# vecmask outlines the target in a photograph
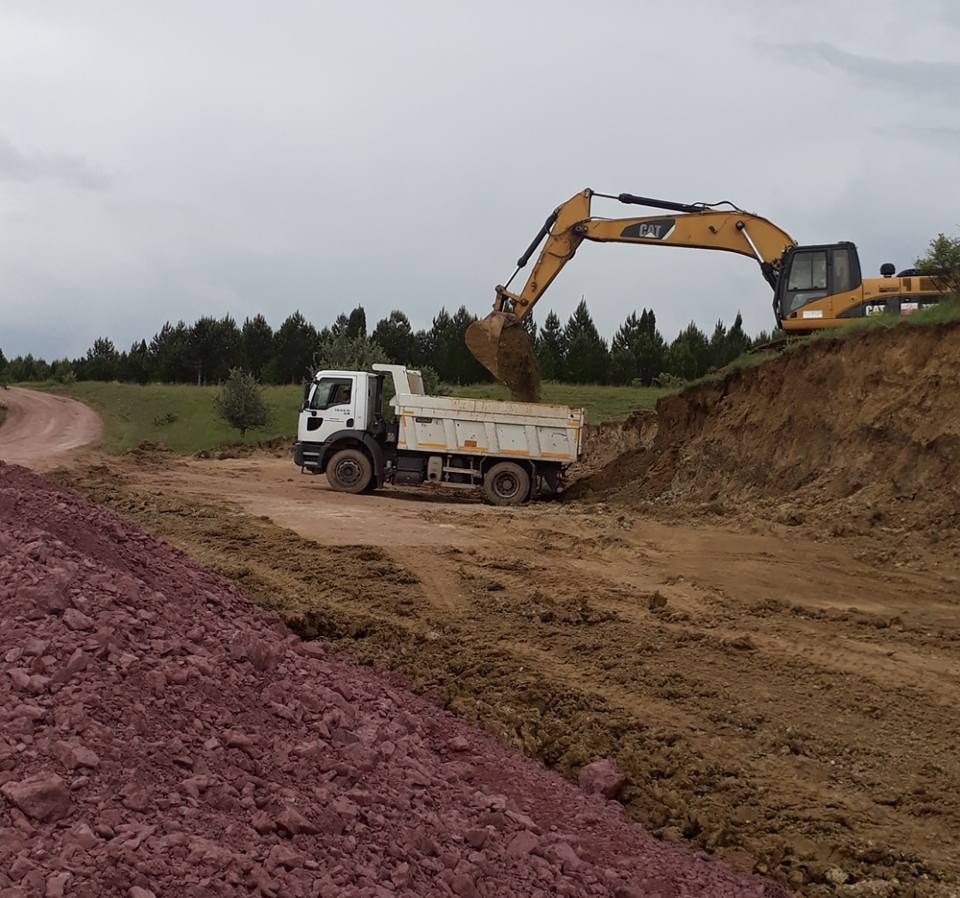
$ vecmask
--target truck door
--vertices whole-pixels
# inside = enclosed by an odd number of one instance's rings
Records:
[[[348,375],[324,376],[317,381],[311,395],[305,419],[306,432],[299,435],[301,440],[311,442],[323,442],[335,432],[346,429],[353,429],[357,424],[356,408],[358,401],[356,378]],[[362,420],[358,427],[363,428]]]

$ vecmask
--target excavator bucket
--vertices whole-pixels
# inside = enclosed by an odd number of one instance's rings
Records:
[[[528,335],[515,315],[494,310],[485,318],[472,323],[466,330],[465,342],[472,355],[499,381],[506,385],[515,401],[534,402],[539,400],[540,384],[536,359]]]

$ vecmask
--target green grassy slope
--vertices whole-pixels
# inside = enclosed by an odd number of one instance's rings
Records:
[[[145,441],[161,443],[176,453],[191,453],[229,443],[239,442],[239,433],[217,418],[213,409],[213,400],[219,388],[178,385],[149,384],[145,386],[117,383],[82,382],[69,385],[45,384],[40,388],[79,399],[97,409],[104,419],[104,448],[110,453],[120,453]],[[245,442],[254,442],[278,436],[295,435],[298,406],[302,394],[299,387],[265,387],[265,399],[271,412],[271,422],[268,426],[247,432]]]
[[[121,453],[146,441],[162,443],[174,452],[188,454],[239,441],[239,432],[230,428],[216,417],[213,410],[213,400],[219,388],[154,384],[144,386],[117,383],[82,382],[68,385],[51,384],[25,385],[73,397],[89,404],[100,412],[104,420],[104,448],[110,453]],[[624,420],[636,408],[652,408],[658,398],[670,391],[663,389],[545,384],[542,401],[586,408],[592,423]],[[293,437],[296,432],[298,410],[302,392],[298,386],[264,387],[264,395],[272,416],[268,426],[247,432],[245,442],[251,443],[276,437]],[[508,399],[507,392],[495,384],[442,388],[442,393],[473,398]]]

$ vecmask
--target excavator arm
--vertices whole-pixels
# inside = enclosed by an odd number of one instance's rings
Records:
[[[610,219],[591,216],[591,200],[595,193],[589,189],[578,193],[555,210],[518,262],[514,274],[505,286],[497,286],[493,313],[471,325],[466,334],[466,342],[472,354],[498,379],[504,382],[518,398],[536,399],[536,371],[523,330],[515,326],[528,314],[562,269],[573,257],[583,240],[682,247],[733,252],[753,258],[757,261],[766,280],[775,290],[781,260],[786,250],[796,245],[790,235],[766,219],[736,208],[719,210],[711,206],[682,204],[623,194],[613,197],[622,203],[658,208],[669,214],[632,218]],[[510,292],[509,285],[518,272],[525,267],[542,242],[544,246],[520,292]]]

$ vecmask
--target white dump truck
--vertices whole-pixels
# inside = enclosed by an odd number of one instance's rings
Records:
[[[296,465],[306,472],[325,475],[332,489],[352,493],[368,492],[385,484],[432,484],[461,489],[481,487],[489,502],[499,505],[516,505],[545,492],[557,492],[562,486],[564,469],[580,457],[586,420],[585,410],[556,405],[426,395],[420,372],[398,365],[373,365],[373,372],[326,370],[318,372],[311,383],[306,384],[293,454]],[[385,414],[385,379],[390,376],[393,388],[392,415]]]

